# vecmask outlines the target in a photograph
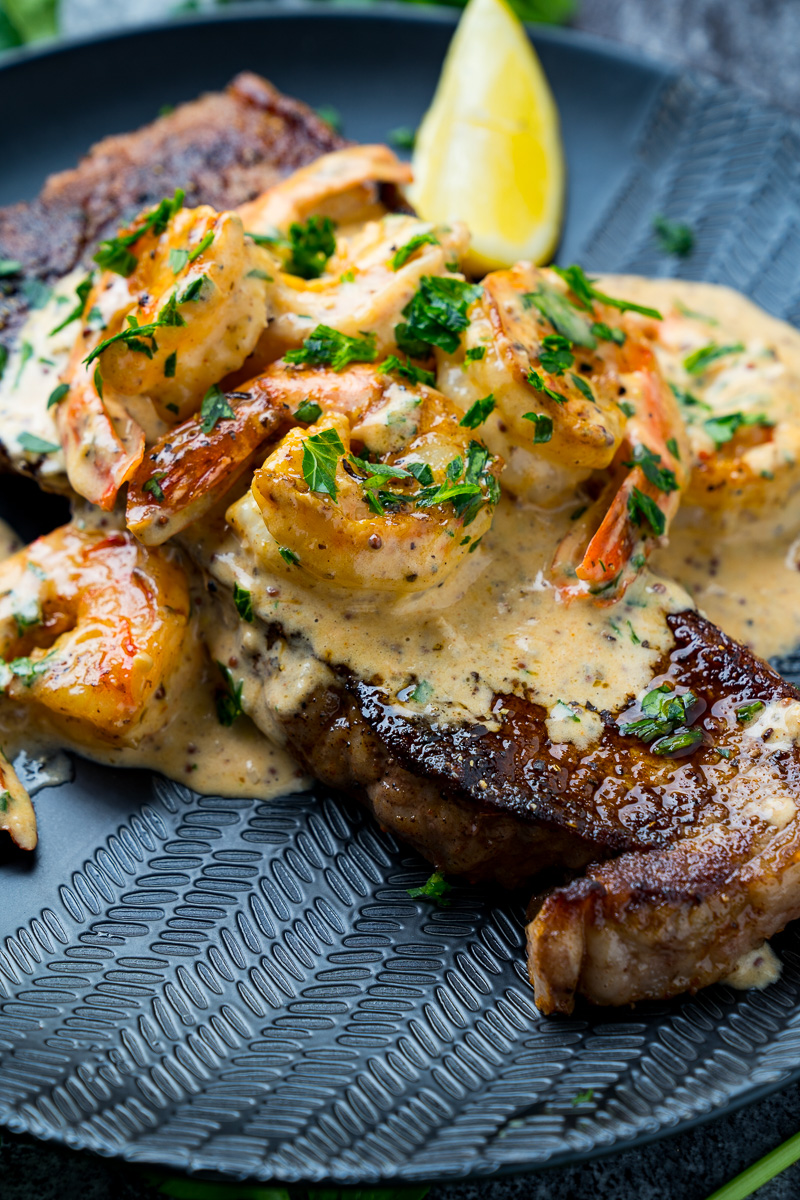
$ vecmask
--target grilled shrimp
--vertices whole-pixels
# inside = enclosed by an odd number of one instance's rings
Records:
[[[558,500],[585,480],[602,486],[601,494],[558,550],[554,567],[567,594],[620,595],[676,512],[686,476],[687,449],[682,419],[648,342],[620,326],[620,313],[608,296],[598,299],[580,270],[572,267],[562,275],[523,263],[485,277],[483,297],[470,311],[470,324],[457,355],[439,359],[438,386],[460,406],[472,412],[477,401],[486,404],[485,437],[488,446],[509,461],[503,485],[540,501]]]
[[[0,749],[0,831],[5,830],[20,849],[31,850],[36,847],[38,840],[35,815],[30,797],[4,753]]]
[[[383,145],[358,145],[323,155],[254,199],[239,207],[238,211],[247,230],[262,235],[270,235],[277,230],[286,231],[293,222],[304,222],[311,216],[327,216],[338,224],[361,222],[379,216],[386,210],[380,201],[383,189],[410,183],[412,176],[410,166],[398,160],[391,150]]]
[[[39,539],[0,564],[0,683],[7,700],[34,708],[51,726],[79,744],[134,745],[153,723],[149,702],[177,668],[190,614],[188,585],[181,567],[165,552],[144,549],[126,532],[83,531],[68,524]]]

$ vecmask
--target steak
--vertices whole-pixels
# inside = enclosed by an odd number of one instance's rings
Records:
[[[76,168],[49,177],[37,199],[0,208],[0,258],[22,263],[22,277],[0,280],[0,343],[9,347],[27,312],[27,302],[21,279],[52,280],[89,261],[95,245],[137,213],[183,187],[190,205],[210,204],[218,209],[232,208],[256,196],[295,169],[347,143],[307,106],[284,95],[255,73],[240,73],[222,93],[211,93],[183,105],[134,132],[106,138],[94,146]]]

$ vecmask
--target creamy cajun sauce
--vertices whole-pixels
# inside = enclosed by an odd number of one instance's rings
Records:
[[[252,497],[248,494],[228,509],[228,533],[206,533],[194,549],[226,589],[237,584],[251,592],[255,610],[263,621],[278,623],[286,636],[300,635],[318,663],[349,668],[360,677],[380,681],[388,696],[401,708],[426,713],[442,722],[478,721],[496,725],[493,697],[505,693],[523,694],[547,708],[565,739],[587,744],[598,739],[602,725],[593,710],[617,710],[651,681],[658,660],[673,644],[664,614],[691,606],[684,590],[644,572],[618,603],[608,607],[559,601],[545,574],[555,547],[568,528],[573,507],[543,510],[504,497],[498,506],[492,528],[463,566],[435,590],[402,596],[335,589],[284,563]],[[297,661],[274,663],[277,673],[288,673],[287,686],[314,688],[320,680],[312,670],[304,682],[297,678]]]

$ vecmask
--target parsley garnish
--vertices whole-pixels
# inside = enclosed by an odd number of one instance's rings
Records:
[[[328,104],[324,104],[319,106],[315,109],[317,116],[337,132],[341,134],[343,127],[342,118],[339,110],[332,105]]]
[[[98,395],[101,400],[103,399],[103,381],[99,364],[98,364],[95,369],[93,377],[93,381]]]
[[[378,367],[379,373],[396,373],[407,379],[413,384],[423,384],[429,387],[434,387],[436,383],[436,378],[434,373],[415,366],[407,356],[405,366],[396,355],[389,355]]]
[[[542,283],[535,292],[523,294],[522,301],[525,308],[536,307],[543,317],[551,323],[558,333],[572,343],[591,349],[596,346],[596,339],[590,323],[575,307],[570,301],[554,288]]]
[[[399,270],[421,246],[428,244],[439,245],[439,239],[431,232],[422,232],[411,237],[409,241],[395,252],[390,261],[393,272]]]
[[[174,378],[176,371],[177,355],[177,351],[173,351],[166,359],[164,363],[163,373],[166,378]]]
[[[465,413],[459,422],[459,425],[470,429],[475,429],[481,424],[485,422],[488,417],[494,410],[496,403],[494,396],[491,392],[487,397],[476,400]]]
[[[583,1092],[578,1093],[573,1097],[571,1103],[573,1107],[583,1103],[588,1103],[592,1101],[594,1094],[594,1089],[589,1088]]]
[[[652,222],[654,232],[663,252],[683,258],[691,253],[694,246],[694,235],[690,227],[685,223],[671,220],[661,215],[655,215]]]
[[[48,662],[52,658],[54,650],[39,659],[35,660],[29,657],[19,657],[0,665],[6,669],[3,673],[4,678],[0,687],[4,691],[10,681],[9,675],[20,679],[26,687],[31,687],[36,678],[46,671]]]
[[[553,419],[546,415],[531,412],[523,414],[523,419],[528,420],[534,423],[534,431],[533,440],[534,444],[546,443],[551,440],[553,432]]]
[[[141,326],[133,314],[127,316],[128,327],[100,342],[83,361],[87,366],[103,353],[106,348],[117,342],[123,342],[131,350],[142,354],[151,359],[157,347],[155,336],[157,329],[164,327],[181,327],[186,325],[186,321],[178,310],[178,306],[198,299],[205,283],[211,283],[209,277],[204,274],[197,279],[191,282],[180,296],[175,291],[171,294],[153,322]]]
[[[465,361],[468,362],[479,361],[485,358],[486,350],[486,346],[476,346],[467,349],[465,353]]]
[[[61,449],[60,445],[45,440],[26,431],[18,435],[17,442],[22,449],[31,453],[42,455],[52,453]]]
[[[182,248],[172,248],[169,253],[169,265],[176,276],[184,269],[188,262],[189,256],[189,250]]]
[[[23,267],[22,263],[16,260],[6,259],[0,259],[0,278],[7,277],[20,273]]]
[[[75,292],[78,298],[78,302],[75,306],[67,315],[64,320],[51,330],[49,336],[52,336],[62,330],[73,321],[82,317],[86,302],[93,286],[94,272],[87,275],[76,287]]]
[[[646,743],[650,743],[667,735],[674,734],[677,728],[684,725],[692,708],[697,702],[697,698],[691,691],[681,695],[675,694],[670,684],[665,682],[645,695],[641,703],[642,717],[634,721],[619,726],[620,733],[625,736],[635,736]],[[685,730],[680,732],[695,732],[702,738],[702,732]],[[668,749],[661,753],[670,753]]]
[[[63,400],[69,391],[69,384],[63,383],[59,383],[50,394],[47,404],[47,409],[54,407]]]
[[[226,396],[216,383],[206,392],[201,405],[200,414],[202,430],[206,434],[210,433],[221,419],[231,419],[235,414]]]
[[[765,709],[765,704],[761,701],[753,701],[740,706],[736,708],[735,713],[737,721],[741,723],[746,723],[750,721]]]
[[[681,388],[674,384],[670,383],[669,387],[682,409],[689,409],[698,408],[707,411],[712,411],[711,406],[701,400],[688,390]],[[686,417],[691,417],[691,412]]]
[[[703,374],[712,363],[723,356],[744,351],[745,346],[740,342],[722,345],[713,342],[693,352],[684,359],[683,366],[689,374],[698,375]]]
[[[291,253],[284,266],[287,272],[305,279],[317,278],[323,274],[329,258],[335,253],[336,248],[335,225],[329,217],[310,217],[306,224],[295,222],[290,225],[287,245]]]
[[[278,549],[279,553],[285,562],[289,565],[299,565],[300,561],[299,557],[294,551],[287,547],[279,546]]]
[[[634,405],[626,401],[619,401],[618,406],[625,416],[629,418],[633,416],[636,410]]]
[[[557,392],[545,385],[543,377],[536,370],[530,370],[526,377],[528,383],[536,390],[546,395],[560,405],[566,402],[567,397],[562,394]]]
[[[182,207],[185,194],[179,187],[171,199],[165,199],[155,208],[141,218],[141,223],[131,232],[101,242],[93,260],[103,269],[108,270],[127,278],[136,270],[137,260],[128,248],[137,242],[146,232],[151,231],[157,236],[163,233],[171,219]]]
[[[626,335],[624,331],[617,327],[613,327],[603,322],[594,322],[591,327],[591,332],[598,338],[604,340],[609,340],[618,345],[623,345],[626,339]]]
[[[661,491],[669,493],[678,490],[678,486],[674,472],[668,468],[660,466],[661,456],[654,453],[641,443],[634,447],[632,459],[623,464],[628,467],[640,466],[646,478]]]
[[[769,426],[770,422],[764,414],[754,414],[735,412],[724,416],[708,418],[703,423],[703,427],[718,447],[730,441],[741,428],[751,426]]]
[[[565,369],[570,368],[574,362],[574,356],[571,350],[572,342],[560,334],[545,336],[542,343],[542,348],[539,355],[539,360],[543,369],[551,374],[558,375],[563,375]]]
[[[690,747],[696,746],[703,741],[703,733],[701,729],[693,728],[679,730],[673,734],[665,736],[654,743],[651,748],[653,753],[657,755],[668,755]]]
[[[679,446],[675,437],[667,439],[666,444],[667,448],[676,460],[680,461],[681,458]]]
[[[26,631],[41,624],[43,620],[41,607],[36,597],[30,597],[21,604],[20,608],[12,613],[18,636],[22,636]]]
[[[381,515],[385,512],[385,506],[396,508],[407,502],[411,502],[413,498],[381,490],[381,484],[389,479],[407,479],[412,477],[412,470],[390,464],[372,463],[351,454],[348,461],[358,469],[354,473],[345,463],[345,468],[361,485],[364,490],[366,502],[373,511]],[[417,468],[423,468],[425,464],[412,464]],[[430,473],[431,483],[434,476]]]
[[[417,506],[423,508],[448,502],[452,504],[464,527],[468,526],[475,518],[485,500],[494,505],[499,501],[500,491],[497,481],[488,469],[490,457],[488,449],[479,442],[472,441],[469,446],[465,465],[463,458],[458,456],[449,463],[446,469],[444,482],[438,486],[425,487],[416,497]],[[484,487],[487,494],[484,499]]]
[[[435,871],[421,887],[407,889],[408,895],[413,898],[427,899],[441,906],[449,906],[450,900],[446,898],[446,894],[452,890],[452,886],[445,879],[441,872]]]
[[[575,386],[590,403],[594,403],[595,399],[590,386],[582,377],[574,373],[570,372],[570,376]]]
[[[18,387],[25,368],[33,355],[33,346],[27,341],[23,341],[21,345],[20,356],[20,361],[16,377],[13,386],[14,390]]]
[[[644,493],[640,489],[633,487],[627,503],[628,511],[634,524],[641,526],[643,520],[649,524],[652,531],[657,537],[663,535],[666,527],[666,519],[664,514],[652,498]]]
[[[233,678],[230,669],[218,660],[217,665],[223,677],[225,686],[224,690],[219,689],[216,694],[216,707],[218,719],[223,726],[230,727],[243,712],[242,704],[243,680],[236,683]]]
[[[288,351],[284,357],[284,361],[292,365],[329,365],[336,371],[341,371],[352,362],[373,362],[377,356],[375,333],[363,333],[361,338],[351,337],[325,325],[318,325],[315,329],[305,340],[301,349]]]
[[[38,310],[43,308],[49,299],[52,293],[52,287],[41,280],[36,278],[29,278],[22,281],[20,288],[28,303],[29,307],[33,310]]]
[[[2,380],[4,372],[8,359],[8,350],[6,346],[0,343],[0,380]]]
[[[566,268],[554,267],[555,271],[570,287],[580,307],[590,312],[593,310],[593,303],[597,301],[623,312],[630,311],[655,319],[664,319],[658,310],[628,301],[612,297],[600,291],[594,287],[595,280],[588,278],[580,266],[574,264]]]
[[[311,490],[318,493],[329,495],[335,503],[338,493],[336,481],[336,468],[345,451],[344,446],[336,429],[329,428],[304,439],[303,446],[302,469],[305,480]]]
[[[300,403],[295,411],[295,418],[299,421],[310,424],[314,423],[318,419],[322,413],[322,409],[320,405],[308,397]]]
[[[164,479],[167,475],[167,471],[156,471],[145,483],[142,490],[151,494],[156,501],[160,503],[164,500],[165,496],[164,492],[160,485],[160,481]]]
[[[416,131],[410,127],[406,126],[402,126],[389,131],[387,138],[390,143],[396,148],[401,150],[410,151],[414,149],[416,138]]]
[[[251,592],[241,587],[238,583],[234,583],[233,592],[233,599],[238,615],[245,621],[252,624],[254,620],[254,615]]]
[[[426,704],[432,695],[434,690],[432,686],[428,681],[422,680],[416,685],[411,693],[410,699],[419,704]]]
[[[395,326],[395,335],[399,349],[413,357],[427,357],[432,346],[437,346],[449,353],[455,353],[460,343],[460,333],[469,325],[467,309],[482,293],[482,286],[469,284],[465,281],[446,277],[422,276],[418,291],[401,312],[408,320]]]

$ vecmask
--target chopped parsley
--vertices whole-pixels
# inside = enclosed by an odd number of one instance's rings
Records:
[[[317,116],[337,132],[341,134],[343,129],[343,124],[341,115],[338,109],[332,105],[328,104],[324,104],[319,106],[315,109]]]
[[[27,341],[23,341],[21,345],[20,356],[20,361],[16,377],[13,386],[14,390],[18,387],[25,368],[33,355],[33,346]]]
[[[691,747],[695,747],[704,740],[702,730],[695,728],[688,729],[684,728],[674,733],[661,738],[652,745],[652,752],[657,755],[669,755]]]
[[[659,753],[671,753],[673,749],[684,748],[677,746],[659,751],[655,747],[660,744],[656,739],[663,739],[677,732],[700,735],[693,740],[702,740],[702,734],[700,730],[693,731],[678,727],[685,726],[692,708],[697,702],[697,698],[691,691],[679,696],[674,692],[670,684],[665,682],[645,695],[641,702],[642,717],[634,721],[619,726],[620,733],[624,736],[634,736],[647,743],[655,742],[654,750]]]
[[[76,287],[75,291],[78,301],[63,320],[51,330],[49,336],[53,336],[74,321],[82,317],[86,302],[93,285],[94,275],[93,271],[83,278]]]
[[[351,454],[348,462],[357,469],[354,473],[345,463],[345,468],[361,485],[364,490],[366,502],[372,511],[382,515],[387,505],[391,508],[397,507],[413,498],[381,490],[381,484],[390,479],[408,479],[414,477],[409,469],[389,464],[379,463],[372,463]],[[416,467],[423,467],[423,464],[412,464]],[[432,472],[430,476],[432,482]]]
[[[590,1103],[593,1099],[594,1093],[594,1089],[590,1088],[578,1093],[572,1098],[571,1103],[573,1107],[583,1103]]]
[[[587,381],[577,374],[570,372],[570,377],[574,385],[590,403],[595,403],[595,399],[590,386]]]
[[[8,359],[8,350],[6,346],[0,343],[0,381],[2,379]]]
[[[684,369],[691,375],[702,375],[713,362],[724,356],[744,351],[744,344],[740,342],[721,345],[713,342],[696,350],[687,356],[683,362]]]
[[[166,359],[164,363],[163,373],[166,378],[175,378],[177,359],[177,351],[173,351]]]
[[[535,307],[545,319],[549,321],[558,333],[572,343],[591,349],[596,346],[596,339],[591,324],[583,314],[576,311],[576,307],[556,289],[546,284],[541,284],[535,292],[523,294],[522,301],[525,308]]]
[[[101,400],[103,399],[103,381],[99,364],[98,364],[95,369],[93,377],[93,381],[98,395]]]
[[[26,431],[18,435],[17,441],[20,447],[25,451],[35,454],[43,455],[55,452],[61,449],[60,445],[45,440]]]
[[[206,393],[201,404],[200,417],[202,430],[206,434],[210,433],[220,420],[233,418],[234,412],[226,396],[216,383]]]
[[[425,705],[432,695],[434,690],[432,686],[429,682],[422,680],[414,688],[410,697],[414,702]]]
[[[626,339],[626,335],[624,331],[617,327],[613,327],[603,322],[594,322],[591,327],[591,331],[598,339],[611,341],[617,345],[623,345]]]
[[[336,251],[335,224],[329,217],[312,217],[305,223],[294,222],[290,225],[287,245],[290,252],[285,264],[285,270],[289,273],[304,279],[313,279],[322,276],[329,259]]]
[[[314,423],[322,415],[322,408],[318,403],[308,398],[307,398],[300,403],[295,411],[295,418],[299,421],[310,424]]]
[[[123,342],[129,350],[143,354],[151,360],[154,352],[158,348],[155,336],[158,329],[164,327],[181,327],[186,325],[186,321],[178,310],[178,306],[198,299],[206,282],[214,287],[208,276],[204,274],[197,279],[191,282],[179,297],[177,290],[171,294],[153,322],[142,325],[132,313],[127,316],[128,327],[99,343],[83,361],[87,366],[96,359],[111,345],[118,342]]]
[[[496,403],[494,396],[491,392],[487,397],[476,400],[465,413],[459,422],[459,425],[473,430],[486,421],[489,415],[494,411]]]
[[[336,481],[336,471],[338,463],[345,453],[344,446],[336,429],[329,428],[304,439],[303,446],[302,469],[305,480],[311,490],[317,493],[329,495],[335,503],[338,493]]]
[[[102,269],[111,271],[127,278],[133,273],[137,265],[137,259],[130,249],[144,234],[150,231],[157,236],[163,233],[172,217],[182,208],[185,195],[184,191],[178,187],[172,199],[165,199],[155,208],[141,218],[141,222],[133,231],[101,242],[93,260]]]
[[[361,338],[351,337],[325,325],[318,325],[315,329],[305,340],[302,348],[289,351],[284,355],[284,361],[291,365],[329,365],[336,371],[341,371],[352,362],[373,362],[377,356],[375,333],[363,333]]]
[[[553,419],[547,415],[531,412],[523,414],[523,419],[533,422],[534,426],[534,431],[533,440],[534,444],[542,444],[550,441],[553,433]]]
[[[413,128],[406,126],[400,126],[388,132],[387,138],[391,145],[400,150],[409,151],[413,150],[416,142],[416,132]]]
[[[685,223],[668,219],[658,213],[653,219],[652,224],[654,233],[664,253],[680,257],[685,257],[692,253],[694,245],[694,235],[692,229]]]
[[[59,383],[50,394],[47,404],[47,410],[57,405],[65,398],[69,391],[70,385],[66,383]]]
[[[557,403],[562,404],[566,402],[567,397],[560,393],[550,388],[546,385],[542,376],[536,370],[530,370],[526,377],[528,383],[537,391],[546,395]]]
[[[229,668],[218,660],[217,665],[223,677],[224,683],[224,689],[218,689],[216,695],[216,707],[219,723],[226,727],[232,726],[238,717],[243,714],[242,702],[243,680],[235,682]]]
[[[595,280],[588,278],[580,266],[574,264],[566,268],[554,267],[555,272],[568,284],[580,307],[591,313],[595,300],[623,312],[631,311],[655,319],[662,320],[662,315],[658,310],[607,295],[594,287]]]
[[[493,506],[499,501],[500,489],[496,479],[489,470],[490,458],[488,449],[477,441],[471,441],[467,452],[466,463],[459,455],[447,465],[444,483],[424,488],[415,498],[418,507],[429,507],[447,502],[452,503],[465,528],[474,520],[485,500]]]
[[[670,383],[670,389],[678,402],[679,406],[684,410],[701,409],[707,411],[712,411],[711,406],[701,400],[691,392],[674,384]],[[686,416],[691,417],[691,411]]]
[[[753,701],[740,706],[736,708],[735,713],[737,721],[741,723],[746,723],[752,720],[756,716],[765,710],[765,703],[761,701]]]
[[[465,361],[468,362],[479,361],[485,358],[486,350],[486,346],[475,346],[467,349],[465,353]]]
[[[450,900],[446,898],[447,893],[452,890],[452,886],[445,879],[441,872],[435,871],[422,886],[406,889],[409,897],[429,900],[441,906],[449,906]]]
[[[436,381],[435,374],[414,365],[407,356],[405,366],[396,355],[389,355],[378,367],[379,373],[396,373],[407,379],[413,384],[423,384],[429,387],[435,387]]]
[[[165,494],[159,483],[167,476],[167,471],[156,471],[145,483],[142,490],[150,493],[159,504],[164,500]]]
[[[634,524],[641,526],[644,520],[649,525],[654,535],[661,536],[665,532],[666,524],[666,519],[664,514],[652,498],[634,486],[628,498],[627,509]]]
[[[674,472],[668,468],[660,466],[661,456],[654,453],[642,444],[637,444],[633,451],[632,460],[625,462],[625,466],[630,467],[639,466],[648,480],[661,491],[669,493],[678,490],[678,486]]]
[[[47,670],[49,660],[53,657],[54,650],[39,659],[33,659],[29,657],[19,657],[2,664],[2,682],[0,682],[0,690],[5,690],[13,677],[19,678],[26,687],[31,687],[35,680]]]
[[[280,555],[285,562],[289,565],[299,565],[300,561],[299,557],[294,551],[287,547],[283,546],[279,546],[278,549]]]
[[[572,342],[560,334],[544,336],[539,358],[542,368],[550,374],[563,375],[564,371],[572,366],[574,362],[574,356],[571,350]]]
[[[569,704],[559,699],[550,711],[550,716],[558,720],[569,720],[575,722],[580,723],[580,717]]]
[[[22,263],[16,260],[8,259],[0,259],[0,278],[7,277],[21,273],[23,267]]]
[[[97,305],[93,305],[87,316],[86,321],[87,328],[93,331],[100,331],[106,329],[106,323],[102,313]]]
[[[254,620],[254,614],[251,591],[241,587],[238,583],[234,583],[233,592],[233,599],[238,615],[245,621],[252,624]]]
[[[681,457],[679,447],[676,439],[674,437],[667,439],[666,446],[674,458],[679,461]]]
[[[41,280],[37,278],[27,278],[22,281],[20,288],[28,303],[29,308],[33,310],[38,310],[43,308],[52,294],[52,287]]]
[[[721,446],[731,440],[741,428],[751,426],[770,426],[770,422],[764,414],[755,414],[735,412],[724,416],[708,418],[703,423],[703,427],[717,447]]]
[[[176,277],[187,265],[189,258],[189,251],[184,248],[172,248],[169,253],[169,265],[172,270]]]
[[[393,272],[399,270],[412,256],[418,249],[427,244],[440,245],[439,239],[431,232],[422,232],[411,237],[409,241],[395,252],[390,261]]]
[[[482,287],[462,280],[446,277],[422,276],[418,290],[402,311],[407,320],[394,328],[398,348],[413,357],[427,357],[436,345],[448,353],[455,353],[460,343],[460,335],[469,325],[467,309],[482,293]]]
[[[618,406],[625,416],[629,418],[635,415],[636,410],[634,405],[627,401],[618,401]]]
[[[29,597],[20,604],[19,608],[14,610],[12,614],[15,623],[18,636],[22,636],[28,630],[42,624],[43,616],[40,604],[36,597]]]

